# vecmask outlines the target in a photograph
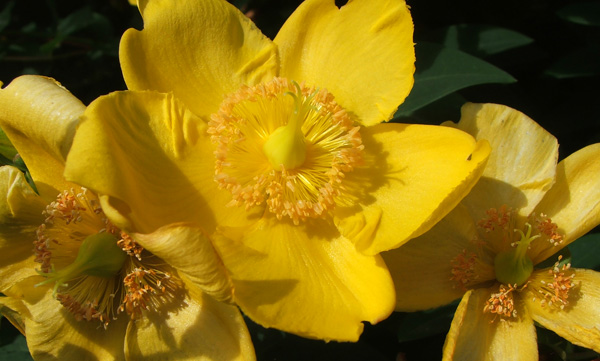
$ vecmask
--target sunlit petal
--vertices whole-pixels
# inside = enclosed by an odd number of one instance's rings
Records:
[[[363,125],[372,125],[389,119],[411,90],[413,83],[414,63],[413,26],[409,11],[404,1],[384,0],[355,0],[338,9],[333,0],[308,0],[298,7],[286,22],[274,40],[279,49],[281,60],[281,76],[325,88],[333,94],[340,105],[355,115]]]
[[[394,308],[394,291],[392,281],[383,261],[379,256],[365,256],[356,251],[353,244],[338,234],[334,226],[324,221],[316,220],[296,226],[290,222],[267,218],[247,229],[225,229],[215,236],[216,247],[230,273],[235,288],[234,299],[244,312],[256,322],[266,327],[273,327],[307,337],[334,340],[356,341],[363,329],[362,321],[375,323],[387,317]]]
[[[70,188],[71,184],[65,181],[62,175],[65,160],[71,144],[76,125],[84,111],[85,107],[80,101],[57,82],[50,78],[29,75],[20,77],[14,80],[7,86],[0,90],[0,126],[7,134],[26,164],[35,182],[39,193],[48,201],[52,201],[60,190]]]
[[[424,233],[458,204],[476,182],[485,164],[490,149],[485,141],[477,143],[469,134],[448,127],[398,124],[383,124],[362,129],[366,155],[366,167],[357,169],[346,176],[345,183],[358,197],[358,205],[351,207],[340,207],[336,222],[342,233],[355,241],[358,249],[367,254],[373,254],[398,247],[408,240]],[[356,222],[364,223],[365,227],[372,230],[369,234],[357,232]]]
[[[130,90],[155,90],[165,92],[173,92],[175,96],[182,100],[191,111],[198,115],[208,115],[216,111],[224,96],[238,89],[242,84],[251,85],[268,80],[277,75],[278,64],[275,45],[258,30],[254,24],[232,5],[224,1],[212,0],[180,0],[175,2],[167,0],[141,0],[138,5],[144,20],[144,29],[140,31],[133,29],[126,31],[121,40],[120,49],[120,61],[125,80]]]

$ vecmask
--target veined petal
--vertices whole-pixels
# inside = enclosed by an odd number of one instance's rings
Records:
[[[281,76],[311,85],[325,88],[335,96],[338,103],[347,110],[355,115],[363,125],[372,125],[390,119],[396,110],[412,89],[415,57],[413,39],[413,24],[408,8],[404,1],[390,0],[352,0],[338,10],[333,0],[307,0],[302,3],[287,20],[274,40],[278,47],[281,60]]]
[[[226,301],[231,299],[232,293],[232,286],[224,267],[216,253],[209,238],[204,234],[202,230],[190,225],[178,223],[162,227],[150,234],[133,234],[132,237],[145,248],[178,270],[179,274],[184,277],[207,293],[219,300]]]
[[[504,205],[517,209],[521,215],[528,216],[553,184],[558,156],[558,144],[557,139],[524,114],[506,106],[494,104],[475,104],[469,103],[463,106],[461,120],[456,127],[472,135],[478,140],[488,140],[492,149],[487,165],[481,178],[464,201],[473,214],[474,219],[483,219],[486,210]]]
[[[23,175],[18,169],[8,166],[2,166],[0,170],[0,293],[9,285],[36,274],[35,270],[38,264],[33,261],[32,241],[35,240],[35,231],[44,220],[42,213],[45,207],[45,202],[34,192],[26,181]]]
[[[536,214],[542,213],[551,218],[552,222],[557,224],[560,233],[564,236],[563,243],[555,247],[544,247],[535,258],[536,262],[542,261],[592,229],[600,223],[600,144],[594,144],[577,151],[559,163],[557,170],[556,182],[535,209]]]
[[[487,300],[492,292],[497,292],[497,288],[487,288],[468,291],[463,297],[457,309],[444,345],[443,360],[471,360],[475,361],[494,360],[538,360],[538,352],[535,327],[532,319],[519,298],[515,296],[515,307],[518,317],[503,321],[497,319],[490,323],[493,317],[483,312]]]
[[[370,255],[398,247],[410,239],[423,234],[455,207],[476,182],[483,169],[490,150],[486,141],[477,142],[467,133],[452,128],[437,126],[397,124],[389,123],[363,128],[361,132],[366,155],[366,166],[355,170],[347,174],[344,184],[358,196],[358,204],[352,207],[340,208],[336,213],[336,223],[342,234],[353,240],[360,251]],[[368,232],[358,232],[356,226],[362,223]]]
[[[456,208],[430,230],[421,236],[411,240],[401,247],[381,254],[393,278],[397,296],[396,301],[396,311],[415,311],[438,307],[447,304],[460,297],[466,292],[456,280],[452,280],[453,260],[463,252],[475,253],[474,245],[472,241],[478,235],[473,221],[465,208],[459,204]],[[478,283],[495,278],[493,267],[488,267],[476,275]],[[417,269],[419,274],[414,274]]]
[[[243,225],[248,214],[241,208],[224,208],[231,197],[228,192],[219,190],[213,180],[214,168],[213,149],[206,131],[206,123],[186,109],[179,101],[169,94],[127,91],[114,93],[99,98],[90,104],[78,129],[66,166],[65,175],[68,179],[92,189],[102,195],[100,199],[104,212],[121,228],[141,233],[150,233],[164,225],[179,222],[195,223],[210,233],[215,229],[217,223]]]
[[[54,200],[59,190],[68,189],[73,186],[62,178],[65,160],[71,144],[76,125],[84,111],[85,107],[79,100],[53,79],[39,76],[27,75],[15,79],[7,86],[0,90],[0,126],[5,132],[25,162],[41,196],[48,201]]]
[[[540,304],[541,296],[533,292],[531,287],[526,288],[527,294],[524,298],[527,307],[531,313],[534,320],[549,329],[573,343],[600,352],[600,273],[591,270],[575,269],[575,276],[573,280],[576,286],[569,291],[569,304],[562,309]],[[546,270],[535,271],[531,279],[536,283],[536,273],[547,272]]]
[[[0,314],[4,317],[16,328],[24,335],[25,333],[25,318],[31,318],[31,314],[25,305],[22,300],[4,296],[0,296]]]
[[[124,78],[130,90],[155,90],[163,92],[173,92],[195,115],[206,116],[215,112],[226,94],[236,91],[242,84],[253,85],[273,78],[278,73],[277,53],[275,45],[257,29],[254,24],[232,5],[220,0],[183,0],[174,2],[169,0],[141,0],[138,5],[144,20],[144,29],[140,31],[133,29],[126,31],[121,40],[120,49],[120,60]]]
[[[127,332],[125,348],[125,353],[128,360],[175,360],[250,361],[255,359],[253,346],[244,321],[239,311],[235,306],[229,305],[216,301],[209,296],[205,295],[200,298],[192,298],[186,297],[185,302],[186,306],[177,312],[171,312],[168,317],[161,315],[156,315],[130,323]]]
[[[35,360],[125,360],[124,353],[124,343],[126,327],[129,321],[128,317],[121,317],[111,322],[107,331],[95,322],[77,321],[52,295],[52,288],[43,286],[37,288],[33,286],[41,281],[42,277],[31,277],[6,291],[7,296],[21,300],[29,313],[29,317],[23,317],[25,334],[30,352]]]
[[[248,228],[224,229],[214,236],[215,246],[230,273],[234,286],[234,299],[244,312],[256,322],[266,327],[273,327],[307,337],[329,340],[356,341],[363,329],[363,320],[374,324],[386,318],[393,310],[395,301],[393,284],[388,271],[380,256],[366,256],[356,251],[352,243],[339,235],[334,226],[323,220],[310,220],[296,226],[290,221],[265,218]]]

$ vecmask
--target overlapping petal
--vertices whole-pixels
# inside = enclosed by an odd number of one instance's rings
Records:
[[[388,0],[358,0],[350,1],[341,8],[337,8],[333,0],[307,0],[299,6],[286,22],[274,40],[278,47],[281,59],[281,76],[311,85],[325,88],[335,96],[338,103],[355,116],[363,125],[372,125],[389,119],[408,94],[412,88],[415,56],[413,42],[413,26],[409,11],[404,1]]]
[[[526,305],[535,321],[575,344],[600,352],[600,273],[590,270],[576,269],[574,281],[577,286],[569,291],[569,304],[562,309],[540,304],[540,295],[526,289],[528,294],[524,297]],[[541,282],[536,276],[548,270],[535,271],[532,277],[532,282]]]
[[[44,286],[35,288],[34,285],[44,279],[40,277],[31,277],[17,284],[5,291],[6,295],[15,300],[21,300],[21,305],[28,311],[20,310],[28,346],[35,360],[102,360],[106,359],[115,360],[125,360],[124,349],[124,339],[127,325],[130,320],[126,317],[121,317],[117,320],[111,322],[107,331],[95,322],[77,321],[64,307],[57,307],[56,301],[52,295],[52,289]],[[1,298],[0,304],[4,304]]]
[[[145,248],[178,270],[179,274],[187,278],[190,282],[218,300],[227,301],[231,299],[232,293],[232,286],[225,269],[214,249],[210,240],[201,229],[187,224],[177,223],[162,227],[150,234],[133,234],[134,239]]]
[[[396,311],[415,311],[438,307],[447,304],[463,295],[465,291],[455,281],[451,280],[453,264],[452,260],[464,251],[473,252],[474,248],[472,241],[477,235],[474,222],[465,208],[459,205],[427,233],[408,242],[400,248],[381,253],[387,265],[393,278],[397,296],[396,301]],[[493,268],[487,278],[482,273],[479,280],[483,282],[494,277]]]
[[[35,269],[37,264],[33,261],[32,242],[35,238],[35,232],[37,228],[44,220],[42,213],[45,207],[43,200],[34,192],[26,181],[23,175],[18,169],[8,166],[2,166],[0,170],[0,250],[0,293],[8,286],[28,277],[36,274]]]
[[[536,339],[536,332],[532,318],[527,309],[517,297],[515,301],[515,308],[519,316],[508,320],[501,321],[497,319],[490,323],[492,317],[482,311],[488,298],[492,292],[497,292],[497,288],[485,288],[469,291],[464,295],[457,309],[444,345],[443,361],[456,360],[490,361],[495,360],[535,360],[539,357]]]
[[[152,315],[136,322],[130,322],[127,332],[125,352],[128,360],[175,360],[248,361],[255,360],[253,346],[242,317],[237,308],[217,301],[205,295],[198,298],[185,297],[185,307],[179,311],[166,314]]]
[[[384,319],[393,311],[395,299],[392,281],[383,261],[379,256],[367,256],[356,252],[353,244],[338,234],[334,226],[323,220],[315,220],[296,226],[289,221],[278,221],[273,218],[265,218],[248,228],[223,229],[215,238],[216,247],[230,273],[234,287],[234,299],[244,312],[257,322],[267,327],[274,327],[308,337],[339,340],[356,341],[363,329],[362,321],[375,323]]]
[[[4,88],[0,90],[0,127],[5,131],[25,162],[36,184],[37,189],[42,197],[47,201],[52,201],[60,190],[69,189],[72,185],[64,180],[62,176],[65,161],[79,117],[83,114],[85,107],[79,100],[53,79],[39,76],[30,75],[17,78]]]
[[[467,134],[452,128],[420,125],[390,124],[392,123],[363,128],[362,135],[366,154],[366,166],[355,170],[346,176],[345,184],[354,194],[358,194],[358,204],[352,208],[341,208],[336,215],[338,219],[337,224],[341,232],[355,241],[357,249],[367,254],[374,254],[400,246],[408,240],[422,234],[448,213],[473,186],[483,170],[490,150],[487,142],[477,142]],[[357,232],[356,228],[357,222],[364,223],[364,228],[371,230],[368,234]]]
[[[164,225],[179,222],[195,223],[210,233],[215,229],[217,223],[241,225],[248,222],[246,212],[241,208],[227,208],[223,206],[230,200],[230,194],[219,190],[213,180],[214,166],[213,152],[204,122],[188,110],[172,95],[153,92],[128,92],[113,93],[99,98],[90,104],[85,113],[84,120],[78,129],[65,171],[65,178],[84,185],[103,195],[100,200],[104,211],[119,227],[142,233],[149,233]]]
[[[549,217],[559,226],[559,230],[564,236],[563,243],[556,247],[540,249],[541,253],[536,255],[534,261],[537,262],[542,261],[592,229],[600,223],[600,144],[594,144],[577,151],[558,164],[556,182],[535,209],[536,214],[543,213]]]
[[[475,104],[469,103],[463,106],[461,119],[456,127],[467,132],[479,140],[484,139],[489,141],[492,148],[487,165],[480,180],[463,202],[468,206],[475,219],[483,219],[486,210],[504,205],[520,210],[520,215],[528,216],[553,183],[558,155],[558,144],[555,138],[523,113],[502,105],[492,104]]]
[[[258,30],[253,23],[232,5],[224,1],[212,0],[182,0],[174,2],[169,0],[141,0],[138,5],[144,20],[144,29],[140,31],[132,29],[126,31],[121,40],[120,49],[120,60],[124,78],[130,90],[155,90],[165,92],[173,92],[195,114],[205,116],[215,112],[226,94],[236,91],[242,84],[251,85],[268,80],[277,75],[278,69],[276,46]]]

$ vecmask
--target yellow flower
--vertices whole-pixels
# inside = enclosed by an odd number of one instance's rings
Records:
[[[481,139],[488,139],[493,149],[482,177],[456,209],[425,234],[409,242],[403,248],[382,254],[394,278],[397,291],[405,296],[397,299],[397,310],[412,311],[440,306],[462,296],[444,346],[444,360],[536,360],[538,356],[534,321],[576,344],[600,351],[600,273],[581,269],[573,269],[558,256],[552,255],[600,223],[600,143],[582,149],[557,164],[558,146],[556,139],[525,115],[505,106],[490,104],[468,104],[463,107],[461,121],[455,126]],[[535,267],[547,258],[551,267]]]
[[[330,0],[307,0],[292,14],[273,41],[265,37],[243,14],[223,0],[139,1],[145,29],[126,31],[120,43],[120,60],[129,91],[114,93],[98,99],[87,108],[67,163],[65,176],[98,192],[103,209],[148,250],[159,244],[188,258],[188,265],[198,267],[194,246],[174,237],[160,241],[140,236],[175,222],[186,222],[192,232],[208,233],[228,273],[233,289],[233,300],[256,322],[304,336],[338,340],[358,340],[364,321],[376,323],[392,313],[396,297],[389,273],[378,252],[396,247],[424,232],[451,210],[477,180],[490,150],[486,142],[478,143],[468,134],[448,127],[379,123],[389,119],[412,88],[414,67],[411,16],[403,0],[351,1],[340,9]],[[211,280],[197,280],[207,286]]]
[[[31,354],[35,360],[122,360],[151,359],[168,360],[193,359],[226,360],[254,360],[254,353],[251,341],[240,313],[235,307],[215,300],[190,284],[196,274],[187,272],[185,266],[160,252],[150,253],[106,219],[96,194],[64,179],[62,174],[76,125],[85,108],[82,103],[52,79],[34,76],[22,76],[0,91],[0,124],[28,166],[38,192],[31,188],[20,171],[12,166],[0,166],[0,290],[5,296],[0,298],[0,310],[26,337]],[[221,267],[207,238],[195,234],[185,240],[196,245],[196,257],[207,267]],[[229,285],[220,285],[229,292]]]

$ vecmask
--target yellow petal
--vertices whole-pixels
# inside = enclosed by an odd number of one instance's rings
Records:
[[[336,214],[336,223],[342,234],[354,240],[358,249],[367,254],[374,254],[398,247],[410,239],[419,236],[429,229],[455,207],[474,185],[482,171],[489,153],[489,147],[486,141],[476,143],[473,137],[459,130],[437,126],[395,124],[389,123],[361,129],[366,155],[366,166],[347,174],[344,184],[358,194],[358,204],[352,207],[340,208]],[[356,232],[357,224],[363,224],[371,232]],[[379,213],[380,217],[372,216]]]
[[[177,269],[180,275],[185,277],[195,285],[199,287],[205,292],[218,299],[225,301],[231,299],[232,293],[232,286],[227,274],[211,243],[210,239],[199,229],[187,224],[180,223],[162,227],[150,234],[131,234],[138,243],[173,267]]]
[[[471,290],[464,295],[457,309],[444,345],[443,360],[479,361],[494,360],[538,360],[538,350],[536,338],[536,333],[533,321],[519,298],[515,296],[515,308],[519,317],[504,321],[497,318],[494,322],[489,322],[494,318],[488,313],[482,313],[486,302],[492,292],[497,292],[497,286],[493,288]]]
[[[590,270],[576,269],[574,282],[577,286],[569,291],[568,305],[562,310],[555,307],[542,306],[540,302],[540,295],[533,292],[531,288],[526,288],[529,294],[524,298],[527,307],[530,311],[535,321],[573,343],[600,352],[600,273]],[[547,270],[535,271],[532,277],[534,283],[536,278],[536,273],[547,272]]]
[[[25,318],[31,318],[31,314],[25,305],[22,300],[9,297],[2,296],[0,299],[0,314],[4,317],[16,328],[25,336]]]
[[[503,205],[518,209],[521,215],[528,216],[550,187],[554,180],[558,151],[557,139],[524,114],[506,106],[494,104],[475,104],[469,103],[463,106],[461,119],[457,127],[469,133],[479,140],[488,140],[492,148],[487,165],[480,180],[463,202],[471,209],[474,219],[482,219],[485,215],[485,211],[491,208],[498,208]]]
[[[25,325],[25,334],[30,352],[35,360],[125,360],[124,353],[124,341],[126,328],[129,321],[128,316],[111,321],[106,331],[97,321],[76,321],[73,316],[52,297],[52,288],[33,286],[40,281],[40,277],[32,277],[13,287],[6,293],[13,298],[22,300],[31,316],[23,318]]]
[[[233,6],[224,1],[214,0],[182,0],[174,2],[169,0],[141,0],[138,4],[144,20],[144,28],[141,32],[130,28],[122,37],[120,47],[120,61],[125,80],[129,89],[136,90],[156,90],[164,92],[172,92],[180,99],[197,115],[208,115],[215,112],[226,94],[236,91],[243,84],[253,85],[268,80],[277,75],[277,55],[275,45],[258,30],[253,23]]]
[[[23,175],[18,169],[8,166],[2,166],[0,170],[0,292],[18,281],[36,274],[35,270],[40,265],[33,261],[33,251],[32,243],[36,236],[36,230],[44,221],[43,211],[46,203],[34,192],[26,181]]]
[[[57,82],[50,78],[29,75],[20,77],[14,80],[6,87],[0,90],[0,126],[5,132],[24,160],[34,180],[40,195],[48,201],[53,201],[58,192],[71,187],[62,177],[65,160],[71,144],[75,128],[85,107],[81,102]]]
[[[390,119],[398,107],[404,100],[412,88],[415,56],[414,52],[412,19],[404,1],[390,0],[358,0],[350,1],[340,9],[336,7],[333,0],[307,0],[301,4],[286,22],[274,40],[278,47],[281,59],[281,76],[311,85],[324,88],[333,94],[340,105],[355,115],[362,124],[371,125]]]
[[[396,301],[396,311],[417,311],[442,306],[462,296],[465,292],[457,282],[451,279],[453,266],[452,260],[464,251],[475,252],[472,240],[476,238],[477,232],[473,221],[464,207],[460,204],[448,215],[427,232],[421,236],[411,240],[401,247],[381,254],[393,278],[397,296]],[[478,274],[479,280],[483,281],[495,278],[492,267],[487,274]]]
[[[224,229],[222,233],[215,235],[215,246],[230,273],[234,286],[234,298],[245,314],[261,325],[275,328],[307,337],[329,340],[356,341],[363,329],[362,321],[373,323],[383,320],[393,311],[395,299],[392,281],[383,261],[379,256],[365,256],[356,251],[353,244],[338,234],[334,226],[323,220],[309,220],[297,226],[290,221],[265,218],[252,227],[244,229]]]
[[[186,297],[184,307],[174,312],[169,313],[168,317],[161,315],[150,315],[146,318],[130,323],[127,332],[125,351],[128,360],[199,360],[248,361],[255,360],[254,351],[251,340],[240,312],[236,307],[215,301],[211,297],[206,296],[196,299]]]
[[[195,223],[210,233],[218,222],[222,224],[244,224],[247,212],[242,208],[227,208],[223,206],[231,199],[230,193],[218,189],[213,179],[214,169],[213,149],[206,131],[206,123],[186,109],[173,95],[151,92],[137,92],[130,91],[113,93],[99,98],[90,104],[75,137],[65,170],[66,177],[103,195],[100,199],[104,211],[110,219],[120,227],[140,233],[150,233],[164,225],[179,222]]]
[[[595,227],[600,223],[600,144],[594,144],[577,151],[559,163],[557,170],[556,182],[535,209],[536,214],[543,213],[552,219],[558,226],[559,232],[564,235],[564,242],[556,247],[545,247],[534,261],[542,261]]]

